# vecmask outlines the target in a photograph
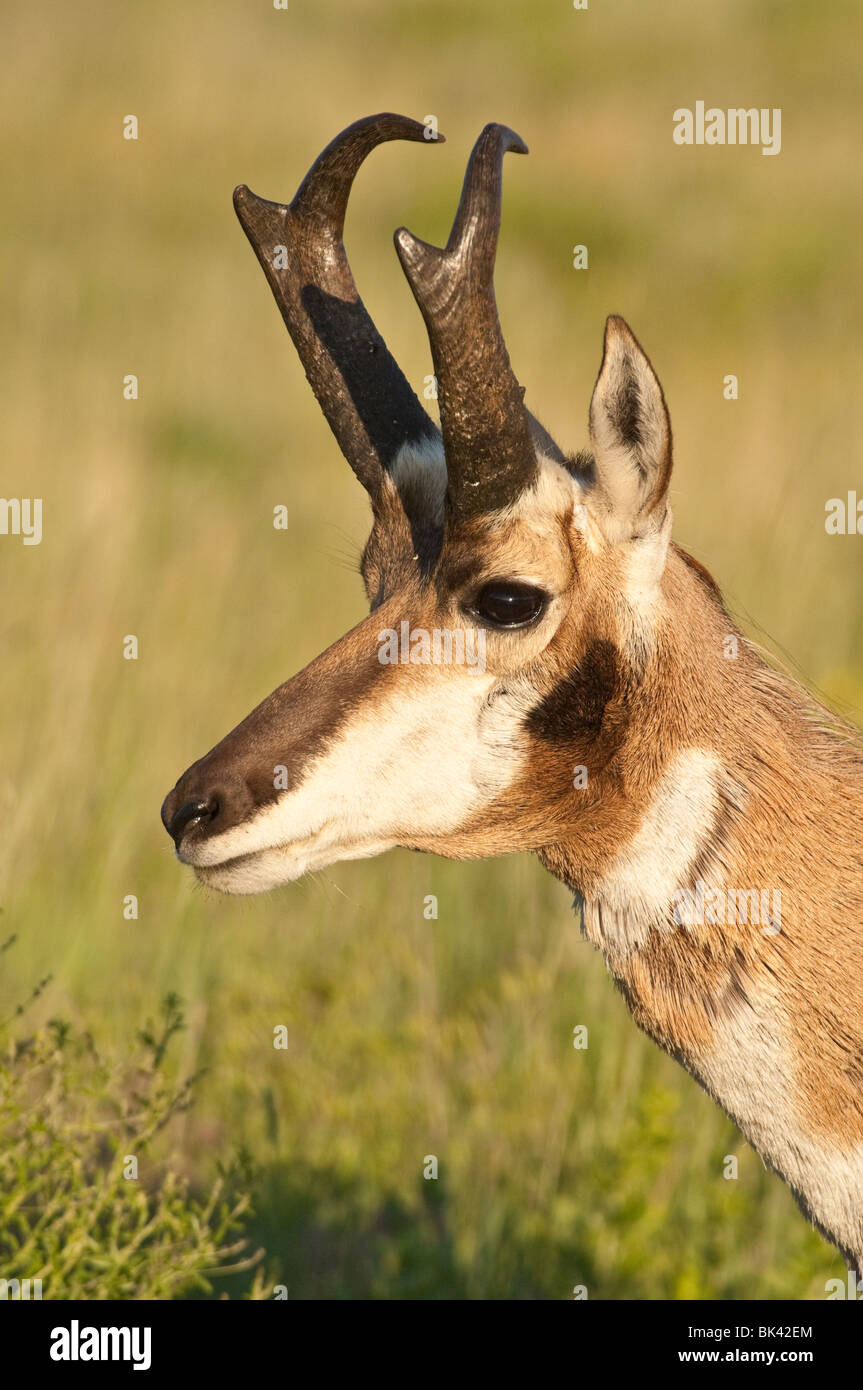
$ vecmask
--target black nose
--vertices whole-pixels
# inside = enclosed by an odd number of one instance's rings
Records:
[[[162,818],[166,828],[178,848],[186,831],[190,826],[206,824],[213,820],[218,813],[220,803],[214,798],[184,802],[175,812],[170,805],[171,797],[168,797],[162,808]]]
[[[187,769],[165,799],[161,809],[161,819],[182,858],[184,845],[188,848],[240,825],[253,815],[260,798],[256,798],[254,787],[241,770],[237,770],[217,749]],[[263,791],[267,792],[273,784],[265,778]]]

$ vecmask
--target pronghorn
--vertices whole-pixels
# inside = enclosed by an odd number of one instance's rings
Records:
[[[735,627],[710,574],[670,538],[671,427],[663,393],[650,362],[623,319],[610,316],[589,413],[590,450],[567,456],[527,410],[502,337],[493,288],[504,153],[527,149],[511,129],[489,124],[473,148],[453,229],[443,250],[399,229],[396,250],[427,327],[438,390],[441,429],[432,423],[390,354],[357,293],[341,239],[348,195],[361,162],[378,143],[398,138],[423,142],[427,129],[406,117],[384,114],[356,122],[323,150],[288,207],[236,189],[234,203],[337,443],[370,496],[374,523],[360,564],[371,614],[263,702],[181,777],[161,811],[179,857],[202,881],[226,893],[259,893],[341,860],[372,856],[397,845],[465,860],[531,849],[575,893],[588,939],[599,947],[638,1024],[717,1100],[765,1161],[788,1182],[811,1221],[863,1272],[863,749],[854,733],[766,662]],[[395,662],[382,659],[383,638],[406,631],[483,635],[483,669],[435,659],[412,639]]]

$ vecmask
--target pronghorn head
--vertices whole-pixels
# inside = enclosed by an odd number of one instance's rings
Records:
[[[620,817],[625,782],[621,769],[635,693],[648,659],[668,549],[671,434],[663,393],[647,358],[622,318],[608,319],[602,364],[590,407],[590,451],[568,457],[527,410],[500,331],[493,286],[504,153],[527,151],[511,129],[487,125],[471,154],[453,230],[443,250],[400,230],[395,238],[397,253],[427,327],[438,389],[441,431],[430,421],[383,342],[356,291],[341,239],[347,200],[358,167],[374,146],[394,138],[424,141],[424,126],[387,113],[356,122],[317,158],[289,207],[262,200],[241,186],[234,204],[339,446],[370,496],[374,524],[360,565],[372,613],[270,696],[181,777],[161,810],[180,857],[206,883],[231,894],[263,891],[340,860],[369,856],[398,845],[464,859],[548,847]]]

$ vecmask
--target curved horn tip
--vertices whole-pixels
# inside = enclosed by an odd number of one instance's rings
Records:
[[[349,133],[358,130],[370,130],[383,125],[392,125],[398,128],[398,135],[389,138],[402,138],[430,143],[446,143],[446,136],[441,132],[436,132],[431,136],[427,134],[429,124],[394,112],[380,112],[369,117],[361,118],[343,130],[336,140]]]
[[[353,179],[370,153],[380,145],[399,139],[417,143],[443,143],[443,136],[431,141],[427,139],[428,126],[408,117],[387,111],[357,120],[337,134],[317,157],[309,169],[290,204],[291,213],[301,219],[322,214],[331,219],[340,234]]]
[[[519,154],[529,154],[529,148],[522,138],[511,128],[503,124],[491,122],[485,126],[479,138],[480,141],[493,137],[501,142],[504,152],[511,152]]]
[[[379,134],[383,141],[398,138],[431,144],[446,144],[445,134],[436,131],[430,139],[427,135],[428,126],[411,118],[388,112],[383,112],[359,120],[342,130],[322,153],[310,170],[298,194],[328,155],[332,154],[336,148],[349,142],[350,138],[366,133]],[[268,205],[281,208],[284,204],[274,203],[255,194],[244,183],[233,189],[233,206],[238,215],[244,210],[254,206]],[[381,129],[388,124],[399,127],[386,133]]]
[[[396,140],[404,140],[417,143],[436,144],[446,143],[446,137],[438,131],[429,136],[429,126],[412,118],[393,112],[380,112],[373,115],[361,118],[341,130],[324,149],[311,169],[310,174],[320,165],[325,165],[334,157],[339,157],[342,151],[353,147],[360,163],[377,145]]]

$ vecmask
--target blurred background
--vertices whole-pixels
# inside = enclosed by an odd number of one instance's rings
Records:
[[[447,237],[471,143],[489,119],[511,124],[531,146],[530,159],[507,161],[497,291],[510,353],[534,411],[567,447],[583,447],[606,314],[623,313],[657,366],[671,410],[676,449],[675,536],[713,571],[742,626],[848,717],[863,722],[863,537],[826,535],[825,502],[862,486],[860,56],[863,14],[853,0],[719,0],[696,9],[665,0],[596,4],[365,0],[292,0],[284,12],[265,0],[150,0],[148,4],[3,5],[0,441],[3,496],[44,498],[42,545],[0,536],[2,675],[0,682],[0,935],[18,934],[0,973],[3,1014],[49,973],[30,1025],[60,1016],[120,1056],[171,990],[185,1002],[172,1065],[179,1079],[204,1067],[195,1104],[161,1128],[153,1156],[201,1191],[239,1153],[253,1203],[248,1235],[292,1298],[568,1298],[579,1284],[594,1298],[818,1298],[844,1266],[715,1106],[636,1029],[594,949],[582,942],[568,893],[528,857],[458,865],[404,852],[331,870],[259,900],[208,895],[175,863],[158,807],[177,776],[269,692],[364,615],[357,563],[369,523],[367,501],[329,435],[230,201],[236,183],[286,202],[318,151],[351,120],[381,109],[438,119],[446,146],[391,145],[375,152],[358,177],[345,231],[354,274],[371,314],[418,392],[431,368],[425,333],[391,245],[400,224],[439,244]],[[674,145],[671,112],[696,104],[782,108],[782,152]],[[588,246],[589,270],[572,269],[574,245]],[[289,531],[272,528],[275,505],[289,507]],[[126,634],[139,638],[138,661],[122,659]],[[589,1050],[572,1049],[577,1024],[589,1027]],[[723,399],[723,377],[734,373],[740,399]],[[139,399],[123,399],[126,375],[138,376]],[[138,117],[139,139],[123,139],[125,116]],[[439,1180],[422,1179],[429,1154],[439,1158]],[[423,917],[425,895],[438,896],[438,920]],[[278,1024],[289,1028],[289,1050],[273,1049]],[[738,1157],[738,1180],[723,1179],[725,1156]],[[250,1276],[234,1276],[227,1291],[242,1297]],[[138,898],[138,919],[123,918],[126,895]]]

